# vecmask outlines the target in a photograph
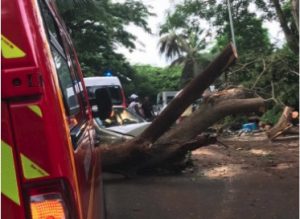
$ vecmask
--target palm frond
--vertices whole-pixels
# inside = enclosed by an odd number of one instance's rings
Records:
[[[175,33],[171,32],[171,33],[166,35],[161,38],[159,42],[160,46],[160,50],[159,48],[161,54],[165,53],[166,57],[171,59],[172,58],[176,56],[180,55],[180,46],[179,48],[177,37],[178,37]]]
[[[172,67],[176,65],[180,65],[185,63],[186,59],[184,56],[182,56],[178,57],[178,58],[171,62],[170,67]]]

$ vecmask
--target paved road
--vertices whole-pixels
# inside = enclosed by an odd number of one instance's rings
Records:
[[[275,175],[262,174],[258,172],[247,176],[218,179],[210,179],[203,177],[196,177],[191,174],[186,174],[175,176],[154,176],[131,179],[126,179],[118,178],[105,180],[105,184],[107,211],[108,219],[241,219],[299,219],[298,194],[299,194],[298,185],[298,179],[295,175],[292,179],[286,181]]]
[[[227,141],[228,149],[215,145],[198,149],[191,154],[194,166],[189,172],[188,168],[184,174],[169,176],[149,176],[132,179],[112,178],[105,180],[105,184],[108,219],[299,219],[299,203],[298,199],[299,191],[299,141],[270,142],[265,136],[245,136],[245,140],[241,137],[232,141]]]

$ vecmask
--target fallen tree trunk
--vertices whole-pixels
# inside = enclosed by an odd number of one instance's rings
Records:
[[[299,135],[299,127],[295,126],[291,127],[287,130],[284,132],[283,133],[283,134],[294,135]]]
[[[134,165],[145,159],[145,152],[160,136],[166,132],[169,128],[193,101],[200,97],[205,89],[228,67],[236,60],[237,56],[236,52],[232,44],[229,44],[219,56],[201,73],[188,84],[177,97],[172,100],[166,108],[152,123],[140,136],[130,141],[117,145],[106,147],[101,147],[103,164],[103,167],[109,169],[125,163]]]
[[[233,45],[229,44],[217,58],[202,72],[191,81],[167,106],[163,111],[152,123],[136,140],[136,142],[145,141],[152,143],[156,141],[163,133],[167,131],[170,127],[178,118],[185,110],[190,104],[201,96],[205,89],[207,89],[221,74],[223,72],[231,65],[232,65],[237,58],[237,54],[235,49]]]
[[[276,139],[273,140],[276,141],[286,141],[299,139],[299,135],[291,135],[289,136],[284,136],[280,137],[282,136],[276,138]]]
[[[250,98],[248,99],[235,99],[220,101],[213,103],[206,103],[202,104],[198,110],[191,116],[186,118],[181,125],[176,126],[171,132],[168,132],[159,139],[158,143],[163,142],[161,143],[167,142],[171,139],[174,140],[179,139],[182,141],[187,141],[205,130],[216,122],[228,115],[233,115],[239,113],[246,113],[260,111],[264,111],[264,107],[266,103],[265,99],[259,98]],[[182,136],[177,133],[185,133]]]
[[[142,144],[137,145],[132,143],[132,141],[123,143],[123,144],[111,146],[112,145],[102,146],[99,148],[102,158],[102,167],[104,171],[122,173],[126,175],[133,175],[140,170],[146,168],[156,166],[160,164],[171,156],[175,156],[179,153],[181,153],[214,143],[216,139],[206,135],[199,135],[199,137],[193,140],[184,143],[180,142],[170,142],[164,145],[160,145],[152,144],[154,145]]]
[[[181,123],[173,128],[154,143],[150,144],[144,142],[136,143],[136,141],[125,142],[123,145],[108,146],[101,149],[103,160],[103,169],[109,171],[132,173],[131,174],[145,168],[156,166],[171,158],[195,149],[199,147],[214,143],[216,142],[216,138],[201,134],[206,129],[220,119],[228,115],[239,113],[253,112],[262,110],[267,102],[261,98],[235,99],[228,99],[228,96],[234,97],[232,88],[226,93],[226,91],[222,91],[211,97],[209,101],[204,102],[199,109]],[[235,90],[237,97],[241,97],[243,92],[239,89]]]
[[[267,135],[270,140],[276,139],[275,138],[283,133],[283,132],[292,127],[291,120],[291,114],[294,108],[286,106],[283,111],[281,116],[278,121],[274,126],[274,127],[267,131]]]
[[[208,135],[200,134],[210,126],[224,117],[231,114],[253,112],[265,107],[266,101],[261,98],[252,98],[250,99],[233,99],[228,103],[224,101],[217,103],[212,106],[208,104],[205,104],[189,117],[185,119],[182,123],[176,126],[155,142],[147,152],[149,156],[134,169],[136,170],[159,165],[162,163],[171,159],[179,154],[183,154],[187,152],[206,145],[216,143],[217,139]],[[201,142],[194,142],[189,139],[201,139]]]

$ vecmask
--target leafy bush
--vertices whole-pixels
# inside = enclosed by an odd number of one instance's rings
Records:
[[[261,118],[261,120],[262,122],[274,125],[278,120],[282,113],[282,107],[278,105],[275,105],[274,107],[269,110],[265,112]]]

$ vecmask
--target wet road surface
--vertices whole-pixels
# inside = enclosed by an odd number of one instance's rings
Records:
[[[298,194],[297,178],[293,183],[285,181],[275,177],[259,175],[238,179],[213,180],[202,178],[198,178],[183,175],[179,176],[151,177],[146,177],[135,179],[119,179],[107,180],[105,183],[107,214],[108,219],[203,219],[237,219],[241,218],[246,219],[299,219]]]

